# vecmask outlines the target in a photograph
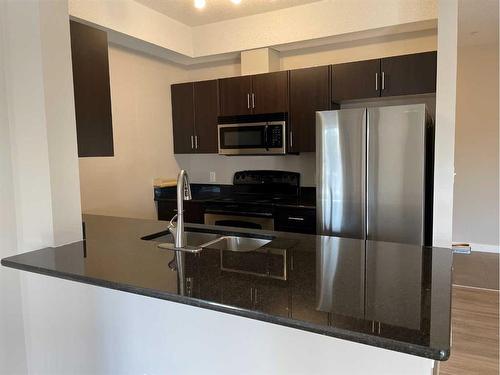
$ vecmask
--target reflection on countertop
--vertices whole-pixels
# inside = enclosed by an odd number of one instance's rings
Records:
[[[448,357],[450,345],[450,313],[452,252],[448,249],[332,237],[260,231],[239,228],[235,229],[240,235],[273,235],[274,239],[256,252],[235,252],[205,248],[198,254],[184,253],[176,257],[173,251],[157,248],[158,242],[142,240],[144,236],[166,230],[166,223],[159,221],[84,215],[86,237],[84,241],[55,248],[48,248],[3,259],[2,265],[39,273],[225,312],[428,358],[443,360]],[[230,228],[191,224],[186,224],[186,230],[213,231],[233,234]]]

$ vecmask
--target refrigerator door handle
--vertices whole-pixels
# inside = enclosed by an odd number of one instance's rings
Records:
[[[368,163],[369,141],[369,113],[367,109],[365,109],[364,119],[363,134],[362,158],[362,174],[363,178],[362,185],[362,213],[363,239],[367,241],[369,232],[368,221],[368,201],[369,197],[368,184],[368,178],[369,172]]]

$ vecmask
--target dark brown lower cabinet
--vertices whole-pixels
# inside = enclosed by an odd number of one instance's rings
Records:
[[[186,223],[191,223],[204,224],[204,208],[202,203],[198,202],[188,201],[184,201],[184,219]],[[177,212],[177,206],[176,201],[172,200],[161,200],[157,202],[157,212],[158,220],[170,221]]]
[[[316,234],[316,208],[290,207],[277,207],[275,213],[275,229],[278,231],[312,234]]]

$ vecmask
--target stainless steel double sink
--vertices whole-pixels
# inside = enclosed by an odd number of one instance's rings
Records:
[[[213,249],[240,252],[247,252],[257,250],[272,241],[272,238],[259,238],[236,235],[227,235],[216,233],[211,233],[185,230],[187,249]],[[173,234],[162,232],[157,234],[144,237],[141,239],[154,241],[160,243],[157,247],[173,250],[174,248],[174,239]]]

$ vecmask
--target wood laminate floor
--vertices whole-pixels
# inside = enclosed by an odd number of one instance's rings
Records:
[[[453,274],[454,284],[458,285],[471,286],[492,289],[499,289],[499,254],[480,252],[473,252],[470,254],[454,254],[453,259],[453,264],[454,270]]]
[[[455,256],[454,263],[454,281],[465,285],[469,284],[474,287],[454,285],[452,300],[452,349],[450,359],[440,363],[439,375],[499,375],[499,291],[493,289],[498,289],[498,254],[487,254],[481,253],[469,258],[463,255],[459,256],[458,265]],[[491,289],[482,289],[475,286],[494,287]],[[480,264],[488,264],[483,268],[478,268]]]

